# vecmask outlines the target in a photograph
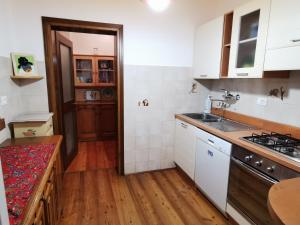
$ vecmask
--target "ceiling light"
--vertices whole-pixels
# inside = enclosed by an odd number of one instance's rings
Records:
[[[150,7],[150,8],[154,10],[154,11],[161,12],[167,9],[171,1],[172,0],[145,0],[146,2]]]

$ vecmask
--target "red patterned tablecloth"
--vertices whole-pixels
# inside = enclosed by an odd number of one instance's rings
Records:
[[[9,215],[10,223],[12,225],[17,225],[21,222],[24,217],[24,211],[32,194],[36,185],[39,181],[39,179],[44,172],[55,149],[55,144],[39,144],[37,145],[33,145],[11,146],[3,148],[0,148],[0,154],[2,165],[6,195]]]

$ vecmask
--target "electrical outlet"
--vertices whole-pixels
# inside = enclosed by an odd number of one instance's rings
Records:
[[[268,105],[267,104],[267,98],[261,97],[259,98],[257,98],[257,105],[264,106]]]
[[[7,104],[8,102],[7,96],[0,96],[0,106],[3,106]]]

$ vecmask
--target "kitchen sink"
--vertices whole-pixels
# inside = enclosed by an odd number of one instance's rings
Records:
[[[182,114],[193,119],[202,121],[203,122],[217,122],[222,120],[222,118],[211,114],[205,113],[189,113],[185,114]]]
[[[204,123],[212,127],[225,132],[242,131],[246,130],[250,130],[254,129],[253,127],[237,122],[214,115],[206,113],[189,113],[185,114],[182,114],[192,119],[194,119]]]

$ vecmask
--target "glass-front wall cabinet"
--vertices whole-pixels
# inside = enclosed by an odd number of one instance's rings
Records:
[[[114,66],[114,62],[113,58],[109,57],[100,57],[102,58],[97,58],[97,72],[98,70],[97,77],[97,82],[101,84],[113,84],[115,80],[114,74],[115,74]]]
[[[255,0],[257,1],[252,1],[235,10],[234,13],[232,29],[232,35],[230,55],[229,70],[229,77],[235,78],[236,77],[243,78],[241,77],[250,78],[258,78],[263,76],[263,69],[268,27],[270,7],[270,0]]]
[[[243,68],[254,67],[255,57],[256,48],[257,44],[258,26],[259,24],[260,10],[256,11],[246,15],[241,18],[241,26],[238,46],[239,44],[238,50],[237,63],[236,67],[239,68]]]
[[[74,57],[75,75],[75,85],[91,85],[93,82],[94,84],[94,72],[93,59],[92,57],[76,56]]]
[[[74,66],[75,86],[79,87],[92,86],[99,86],[97,87],[106,86],[115,86],[115,61],[113,56],[92,56],[74,55]]]

